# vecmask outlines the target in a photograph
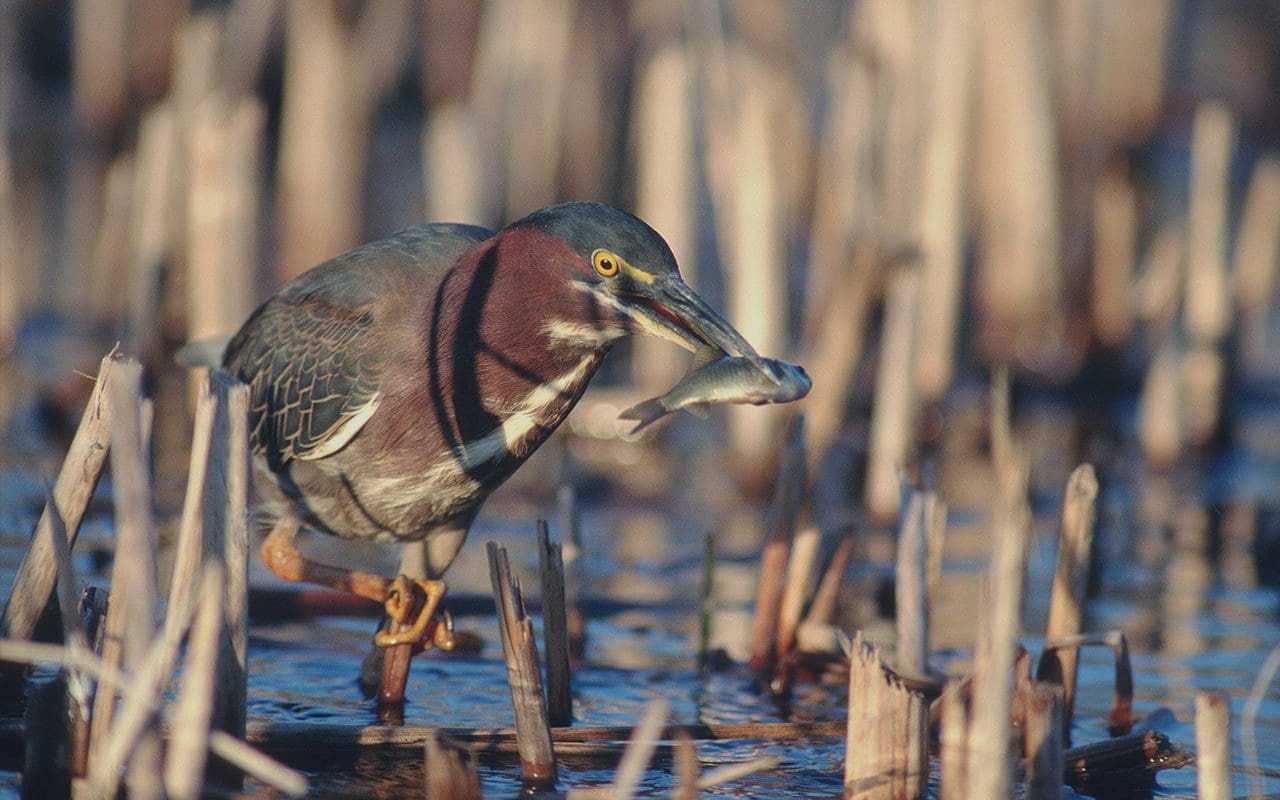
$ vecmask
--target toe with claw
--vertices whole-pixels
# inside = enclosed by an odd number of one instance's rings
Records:
[[[439,607],[447,587],[442,581],[430,580],[412,580],[402,575],[394,580],[388,588],[384,604],[392,623],[391,629],[380,631],[375,635],[375,645],[385,647],[409,644],[424,649],[429,646],[435,646],[447,651],[453,649],[454,643],[452,622],[447,612]]]

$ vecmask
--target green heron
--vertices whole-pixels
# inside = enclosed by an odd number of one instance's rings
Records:
[[[605,354],[623,335],[639,332],[663,337],[690,350],[760,358],[738,332],[682,281],[671,249],[650,226],[627,212],[594,202],[553,205],[496,232],[461,224],[423,224],[332,259],[297,277],[259,307],[227,345],[221,364],[249,386],[259,521],[271,529],[261,549],[268,567],[285,579],[333,586],[383,603],[396,625],[377,634],[378,645],[453,646],[449,627],[436,618],[446,586],[440,579],[460,549],[480,505],[561,423],[583,393]],[[292,539],[301,526],[353,539],[425,544],[428,580],[392,579],[305,560]]]

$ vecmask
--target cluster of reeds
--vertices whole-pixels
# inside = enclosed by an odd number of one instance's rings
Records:
[[[151,402],[142,398],[141,366],[114,353],[103,359],[89,403],[11,589],[1,625],[2,691],[21,693],[27,664],[50,663],[61,666],[57,680],[37,686],[25,704],[23,787],[30,796],[114,798],[123,779],[130,797],[200,797],[209,778],[238,784],[242,773],[251,774],[295,796],[307,790],[303,777],[246,746],[248,503],[247,389],[223,374],[210,374],[200,387],[188,485],[169,590],[162,600],[159,590],[148,456],[152,423]],[[117,539],[109,593],[80,588],[69,556],[87,506],[109,457],[111,469]],[[61,645],[34,642],[39,620],[51,603],[61,621]],[[180,681],[174,673],[184,639],[186,644]],[[167,701],[173,683],[179,684],[175,699]]]
[[[71,22],[70,130],[58,133],[49,171],[24,146],[0,148],[0,342],[11,343],[21,320],[46,308],[124,325],[130,350],[149,359],[168,344],[232,331],[270,287],[378,232],[425,218],[498,224],[564,197],[601,199],[630,205],[668,238],[691,283],[723,304],[747,338],[766,354],[797,357],[820,376],[808,405],[814,457],[838,439],[883,304],[867,498],[876,514],[891,518],[914,410],[945,395],[966,347],[1054,382],[1072,376],[1094,342],[1110,348],[1134,341],[1141,320],[1153,334],[1143,438],[1150,457],[1162,462],[1211,435],[1228,365],[1220,363],[1235,304],[1246,344],[1259,353],[1274,280],[1280,171],[1271,157],[1259,160],[1229,258],[1229,174],[1235,126],[1227,107],[1209,102],[1196,115],[1187,218],[1148,219],[1143,177],[1124,168],[1124,152],[1159,136],[1177,8],[1165,0],[1137,8],[1054,8],[1005,0],[819,2],[786,7],[763,1],[637,5],[528,0],[519,3],[374,0],[244,0],[189,9],[168,0],[137,7],[115,0],[75,0]],[[49,136],[61,117],[28,101],[37,94],[15,48],[2,48],[13,91],[0,94],[0,121]],[[741,469],[758,481],[778,414],[734,408],[729,433]],[[646,390],[669,386],[679,368],[653,341],[636,343],[634,379]],[[65,176],[63,216],[49,219],[50,172]],[[5,36],[16,37],[17,14],[0,21]],[[64,255],[43,280],[49,248]],[[966,316],[976,339],[961,342]]]
[[[891,659],[856,632],[852,640],[834,623],[832,597],[848,568],[850,534],[839,535],[837,544],[811,527],[797,530],[796,521],[805,490],[803,440],[794,440],[783,457],[763,551],[750,665],[768,688],[785,700],[797,675],[810,671],[824,651],[848,674],[846,797],[890,799],[923,797],[931,757],[940,764],[941,797],[1008,798],[1019,775],[1030,798],[1059,797],[1065,784],[1083,790],[1151,781],[1155,771],[1188,763],[1182,749],[1154,731],[1131,733],[1133,681],[1125,635],[1119,630],[1093,634],[1081,630],[1099,487],[1092,466],[1085,464],[1074,471],[1067,483],[1048,627],[1033,678],[1031,657],[1019,642],[1030,519],[1027,456],[1011,430],[1007,378],[993,387],[990,441],[995,481],[987,526],[991,542],[990,569],[982,579],[972,673],[945,676],[929,658],[929,622],[946,540],[947,508],[936,489],[902,485],[894,576],[896,628]],[[1069,749],[1078,647],[1103,646],[1115,651],[1115,692],[1109,727],[1113,739],[1081,748]]]

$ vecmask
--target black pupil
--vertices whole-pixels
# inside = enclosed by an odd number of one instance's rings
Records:
[[[607,272],[611,272],[613,269],[613,262],[609,259],[605,258],[600,261],[601,271]]]

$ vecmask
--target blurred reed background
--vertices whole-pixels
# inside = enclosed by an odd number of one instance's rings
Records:
[[[0,420],[14,402],[16,377],[36,375],[48,397],[63,397],[71,368],[88,372],[113,338],[146,364],[155,384],[181,382],[170,356],[182,342],[232,330],[279,284],[323,259],[416,222],[441,219],[497,226],[561,199],[597,199],[630,208],[667,236],[689,282],[721,308],[761,352],[802,362],[816,379],[803,409],[815,462],[838,451],[866,454],[865,504],[882,519],[896,513],[899,467],[940,444],[937,420],[955,386],[983,381],[990,366],[1009,364],[1018,383],[1067,389],[1086,409],[1119,390],[1142,393],[1138,428],[1147,458],[1164,465],[1225,435],[1221,409],[1240,370],[1268,371],[1268,331],[1280,230],[1280,123],[1275,104],[1280,3],[1152,0],[814,0],[800,4],[768,0],[226,0],[9,0],[0,10],[0,352],[10,356],[0,391]],[[758,488],[769,480],[787,409],[732,409],[726,435],[740,479]],[[636,341],[601,382],[632,398],[669,388],[685,365],[658,341]],[[621,439],[614,390],[596,388],[575,415],[572,431],[583,438]],[[94,346],[41,348],[51,329],[85,335]],[[157,407],[158,438],[173,418]]]

